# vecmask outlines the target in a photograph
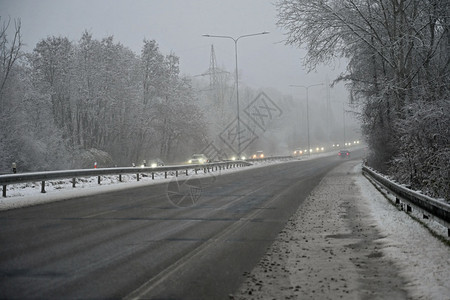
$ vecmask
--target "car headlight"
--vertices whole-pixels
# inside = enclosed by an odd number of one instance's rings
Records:
[[[191,158],[189,161],[188,159],[188,163],[192,163],[192,162]]]
[[[156,168],[157,167],[157,163],[152,163],[151,166],[151,168]]]
[[[236,159],[236,157],[234,156],[230,159],[233,161],[237,160]]]
[[[247,157],[243,156],[242,155],[241,160],[246,160],[246,158]]]

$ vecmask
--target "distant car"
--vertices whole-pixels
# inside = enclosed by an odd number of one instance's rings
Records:
[[[203,154],[193,154],[191,158],[188,161],[189,164],[201,164],[208,163],[209,161],[207,157]]]
[[[246,160],[248,158],[246,154],[245,153],[241,153],[240,160]],[[229,159],[232,161],[239,160],[239,158],[236,154],[235,156],[233,156]]]
[[[264,158],[264,154],[263,151],[257,151],[256,153],[252,155],[252,159],[259,159]]]
[[[341,150],[338,152],[338,156],[341,158],[349,158],[350,156],[350,152],[347,150]]]
[[[303,154],[303,150],[299,149],[295,149],[297,150],[294,150],[293,155],[295,157],[301,156]]]
[[[151,160],[150,163],[150,167],[155,168],[160,166],[164,166],[165,165],[163,161],[161,159],[157,158],[158,159]]]

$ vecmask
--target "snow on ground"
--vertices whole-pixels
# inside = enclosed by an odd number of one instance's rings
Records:
[[[446,243],[433,236],[425,227],[390,203],[361,173],[361,163],[350,161],[340,165],[328,174],[319,185],[302,204],[256,267],[252,271],[245,274],[246,279],[236,294],[232,297],[236,299],[450,299],[450,248]],[[446,229],[442,227],[438,230],[446,236]]]
[[[349,160],[328,174],[294,215],[255,269],[246,274],[247,279],[234,298],[251,299],[264,299],[297,298],[306,299],[367,298],[450,299],[450,249],[448,245],[447,229],[429,220],[415,220],[392,204],[361,173],[361,163]],[[166,182],[174,176],[165,179],[163,173],[158,173],[153,181],[150,177],[142,177],[138,183],[135,175],[122,175],[123,182],[118,182],[118,176],[103,176],[99,186],[96,177],[80,179],[74,190],[70,180],[58,180],[46,186],[47,194],[40,194],[40,183],[30,183],[8,186],[8,197],[0,199],[0,210],[9,209],[42,203]],[[265,166],[283,161],[256,162],[252,167],[237,168],[190,176],[215,176]],[[447,244],[430,234],[430,230],[441,236]],[[181,173],[180,179],[187,177]]]
[[[175,172],[168,172],[168,178],[165,178],[164,172],[154,173],[154,179],[152,179],[151,174],[141,174],[138,182],[135,174],[122,175],[122,182],[119,182],[119,175],[101,176],[101,185],[98,184],[97,176],[82,178],[77,178],[76,188],[72,188],[72,179],[54,180],[47,182],[45,187],[46,193],[41,194],[41,182],[28,182],[26,183],[7,185],[7,198],[0,197],[0,211],[34,205],[63,200],[71,198],[87,196],[107,192],[111,192],[126,189],[167,182],[175,178]],[[250,167],[241,167],[237,168],[224,169],[204,174],[203,170],[199,170],[195,175],[193,170],[189,170],[189,176],[203,177],[208,176],[217,176],[234,172],[245,170]],[[285,162],[287,160],[265,160],[252,162],[251,168],[263,167],[272,164],[277,164]],[[181,171],[179,175],[181,181],[187,176]]]
[[[447,235],[447,228],[431,220],[421,220],[422,214],[411,214],[420,221],[414,219],[406,213],[402,212],[394,205],[395,197],[388,195],[389,201],[363,176],[358,176],[355,181],[360,187],[362,195],[369,207],[379,229],[385,237],[381,241],[385,243],[383,251],[401,270],[401,274],[411,281],[406,285],[412,299],[450,299],[450,247],[435,237],[431,235],[429,230],[433,231],[444,239],[450,241]]]
[[[72,188],[72,179],[52,180],[47,182],[45,187],[46,193],[41,195],[41,182],[31,182],[7,185],[7,198],[0,198],[0,211],[51,202],[63,200],[76,197],[81,197],[105,192],[114,191],[142,186],[167,182],[175,177],[175,172],[168,172],[168,178],[165,178],[164,172],[154,173],[154,179],[151,178],[151,174],[141,174],[139,183],[135,174],[128,174],[122,175],[122,182],[119,182],[119,175],[101,176],[101,185],[98,184],[97,176],[81,178],[77,178],[76,188]],[[189,170],[189,176],[215,176],[244,170],[249,167],[240,167],[216,171],[205,174],[201,170],[195,175],[193,169]],[[271,160],[252,161],[252,168],[263,167],[272,164],[286,163],[286,159],[269,159]],[[304,157],[288,159],[287,162],[293,159],[306,160],[335,155],[335,152],[327,152],[325,153],[315,154],[308,157]],[[180,180],[185,176],[183,172],[179,173]]]

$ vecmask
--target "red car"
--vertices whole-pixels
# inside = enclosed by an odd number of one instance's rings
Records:
[[[350,152],[347,150],[341,150],[340,152],[339,150],[338,156],[342,158],[349,158],[350,156]]]

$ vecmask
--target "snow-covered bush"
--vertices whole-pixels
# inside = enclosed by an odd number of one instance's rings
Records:
[[[397,121],[398,132],[399,148],[395,157],[391,162],[389,173],[399,181],[407,184],[416,190],[421,190],[432,196],[450,200],[450,99],[433,102],[420,102],[412,104],[408,107],[406,114],[406,119]]]

